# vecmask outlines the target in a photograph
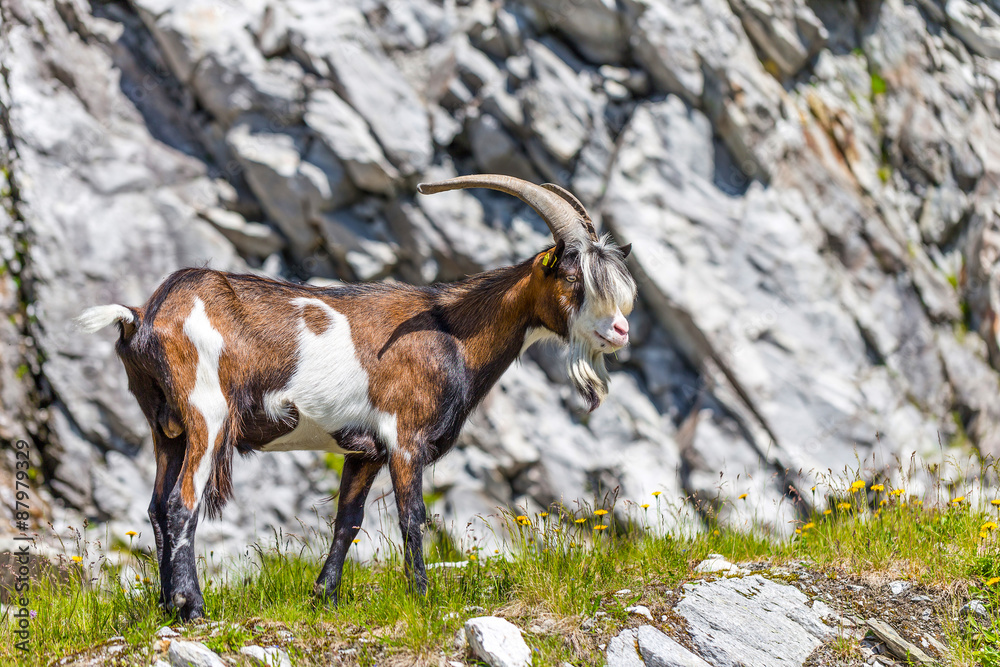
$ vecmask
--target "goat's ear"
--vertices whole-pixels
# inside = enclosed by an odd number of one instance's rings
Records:
[[[630,253],[632,248],[632,244],[630,243],[623,246],[620,249],[624,258],[628,257]]]
[[[565,250],[565,241],[559,238],[554,249],[543,256],[542,262],[544,275],[548,276],[553,274],[556,270],[557,264],[561,260]]]

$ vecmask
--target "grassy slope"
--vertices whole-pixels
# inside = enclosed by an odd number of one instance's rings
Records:
[[[536,654],[536,664],[603,664],[599,646],[623,627],[637,625],[642,620],[623,611],[637,600],[652,609],[658,625],[678,637],[677,618],[669,615],[680,583],[693,577],[693,567],[709,553],[720,553],[735,561],[767,561],[768,567],[802,562],[829,578],[904,578],[927,590],[938,591],[948,603],[937,608],[952,649],[946,665],[1000,665],[1000,539],[991,522],[999,522],[1000,502],[976,510],[963,501],[932,509],[889,489],[844,491],[828,512],[802,524],[790,540],[776,540],[745,532],[714,529],[693,537],[658,537],[643,528],[644,509],[630,503],[631,525],[612,525],[607,516],[553,512],[547,516],[507,517],[511,530],[509,559],[478,553],[455,554],[444,546],[431,548],[430,560],[469,559],[467,567],[432,569],[429,593],[424,599],[408,593],[397,556],[365,565],[347,564],[342,605],[333,611],[315,603],[309,592],[322,560],[286,540],[281,548],[258,549],[251,567],[231,568],[205,585],[206,612],[217,624],[194,624],[181,630],[186,638],[200,639],[236,664],[251,664],[237,652],[242,645],[283,645],[297,664],[443,664],[444,659],[471,662],[469,654],[454,644],[455,635],[467,618],[487,614],[503,615],[521,627]],[[118,569],[105,562],[97,564],[89,586],[80,564],[68,564],[76,572],[69,583],[37,585],[33,588],[32,650],[27,656],[15,650],[9,622],[0,623],[0,664],[43,665],[65,655],[96,656],[94,647],[120,635],[127,646],[115,656],[115,663],[149,665],[155,660],[153,635],[161,625],[178,623],[156,606],[156,586],[120,587]],[[993,627],[963,631],[954,621],[955,609],[970,596],[983,600],[993,615]],[[142,554],[127,554],[134,570],[156,582],[155,566]],[[858,642],[841,638],[836,651],[848,657]],[[602,612],[585,632],[580,622]],[[626,587],[634,593],[618,597],[613,594]]]

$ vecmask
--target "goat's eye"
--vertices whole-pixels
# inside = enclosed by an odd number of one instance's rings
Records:
[[[573,275],[570,275],[566,276],[565,280],[570,283],[573,283],[577,281],[577,276]]]

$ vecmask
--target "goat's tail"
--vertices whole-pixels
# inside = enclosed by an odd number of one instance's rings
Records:
[[[91,307],[76,318],[75,322],[79,330],[85,333],[94,333],[112,324],[118,323],[121,336],[126,339],[132,335],[141,321],[141,310],[113,304],[109,305]]]

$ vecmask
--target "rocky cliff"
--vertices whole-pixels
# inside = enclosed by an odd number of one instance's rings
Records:
[[[28,439],[38,471],[34,510],[40,522],[107,521],[112,534],[144,529],[152,472],[151,440],[113,352],[114,333],[82,338],[70,321],[85,306],[112,302],[140,305],[166,273],[186,265],[258,271],[295,280],[398,280],[426,284],[517,261],[546,246],[547,230],[529,209],[500,194],[465,191],[417,198],[415,182],[474,172],[501,172],[571,188],[620,243],[633,242],[632,269],[641,287],[632,345],[614,361],[611,399],[589,416],[571,392],[556,351],[537,349],[508,372],[466,429],[457,449],[427,473],[432,512],[461,534],[471,516],[514,504],[533,509],[617,490],[620,498],[644,503],[656,489],[669,516],[717,511],[728,522],[752,521],[784,530],[788,519],[825,497],[805,491],[830,471],[906,469],[912,458],[1000,456],[1000,273],[995,269],[1000,251],[1000,2],[869,0],[526,0],[503,3],[484,0],[141,0],[87,3],[82,0],[1,0],[0,7],[0,442]],[[199,532],[206,548],[238,548],[272,529],[322,522],[332,509],[321,502],[337,485],[336,462],[314,454],[264,454],[235,464],[237,501]]]

